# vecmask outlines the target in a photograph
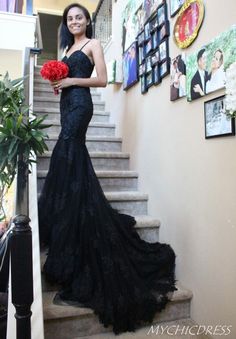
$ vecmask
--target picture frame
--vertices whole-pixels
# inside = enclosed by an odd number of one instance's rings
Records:
[[[146,87],[149,88],[153,85],[153,74],[152,69],[148,74],[147,72],[145,76],[146,80],[145,80],[146,82]]]
[[[146,41],[150,39],[150,25],[149,21],[144,25],[144,29],[145,41]]]
[[[150,13],[151,15],[156,11],[158,7],[167,2],[165,1],[167,0],[151,0],[151,6]]]
[[[146,78],[144,74],[143,77],[142,75],[140,79],[141,85],[141,93],[144,94],[146,93],[148,89],[147,90],[146,82]]]
[[[170,63],[169,58],[167,59],[163,62],[160,65],[160,78],[162,79],[170,73]]]
[[[152,44],[152,40],[150,36],[150,39],[146,41],[144,47],[144,51],[145,57],[149,55],[149,54],[152,50],[153,48]]]
[[[145,73],[147,73],[151,72],[152,69],[151,56],[150,56],[146,58],[145,61]]]
[[[155,31],[155,32],[151,34],[152,45],[152,49],[155,50],[157,47],[158,49],[159,40],[158,35],[158,31]]]
[[[159,27],[158,32],[158,39],[159,43],[166,38],[169,37],[170,33],[169,22],[168,20],[166,21],[165,21],[163,25]]]
[[[153,68],[153,84],[156,85],[160,83],[161,81],[160,72],[160,68],[159,64],[156,64]]]
[[[166,3],[163,3],[162,5],[158,7],[157,11],[157,15],[158,25],[159,26],[163,25],[167,19],[168,18],[167,7]]]
[[[152,17],[149,22],[150,32],[151,33],[153,33],[156,29],[157,31],[158,25],[158,19],[157,15],[156,15],[152,16]]]
[[[187,0],[181,8],[175,23],[173,32],[174,40],[176,44],[179,48],[186,48],[191,45],[196,38],[202,24],[204,16],[204,10],[205,12],[203,0]]]
[[[186,60],[185,53],[181,53],[174,58],[172,58],[170,66],[170,101],[174,101],[182,97],[186,96]]]
[[[139,66],[139,74],[140,78],[142,76],[146,73],[146,62],[144,62],[140,65]]]
[[[137,37],[138,45],[139,46],[143,46],[145,39],[145,34],[143,29],[138,35]]]
[[[139,53],[137,54],[139,54],[138,58],[139,60],[139,64],[141,64],[145,58],[144,53],[144,46],[140,46],[139,49]]]
[[[173,17],[178,13],[185,1],[186,0],[170,0],[170,16]]]
[[[224,95],[204,102],[204,111],[205,133],[205,139],[227,136],[231,136],[235,135],[235,119],[227,116],[224,112],[225,110],[225,97]]]
[[[159,56],[160,62],[162,62],[166,59],[167,59],[169,55],[168,46],[168,39],[166,39],[162,41],[159,45]]]
[[[219,90],[225,87],[226,79],[225,71],[232,63],[236,61],[235,47],[236,45],[236,26],[234,25],[228,29],[194,52],[186,57],[186,68],[187,80],[186,84],[187,96],[187,100],[190,101],[198,99],[208,94]],[[204,80],[200,77],[199,68],[200,66],[205,75]],[[214,66],[215,70],[212,74],[212,66]]]
[[[124,52],[123,57],[123,89],[126,90],[128,89],[138,82],[139,78],[138,77],[138,50],[137,41],[134,41],[126,51]]]
[[[151,59],[151,63],[152,67],[158,64],[160,60],[159,51],[159,49],[157,49],[153,54],[152,53],[150,57]]]

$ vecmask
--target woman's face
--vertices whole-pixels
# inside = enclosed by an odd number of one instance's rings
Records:
[[[218,69],[222,64],[222,53],[220,51],[216,51],[214,54],[212,61],[212,69]]]
[[[81,35],[85,34],[87,26],[89,23],[85,16],[83,11],[79,8],[77,7],[73,7],[68,11],[67,18],[67,26],[71,34],[72,33],[74,35]]]

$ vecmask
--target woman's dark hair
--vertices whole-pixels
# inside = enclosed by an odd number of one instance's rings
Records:
[[[67,50],[69,50],[71,46],[72,46],[74,42],[74,38],[73,34],[71,34],[67,26],[67,16],[70,9],[74,7],[81,9],[86,18],[89,22],[87,26],[86,33],[86,35],[89,39],[92,38],[92,23],[90,15],[87,9],[83,6],[77,3],[73,3],[73,4],[68,5],[65,9],[63,13],[62,20],[60,27],[60,47],[63,49],[67,47]]]

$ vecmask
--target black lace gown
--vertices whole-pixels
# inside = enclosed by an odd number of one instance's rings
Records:
[[[157,243],[149,243],[141,239],[134,227],[135,219],[131,216],[118,213],[107,201],[96,176],[85,143],[86,130],[93,114],[93,105],[89,89],[76,86],[62,89],[60,105],[62,129],[52,154],[49,170],[42,193],[39,200],[39,214],[40,238],[41,244],[48,245],[48,253],[46,262],[44,266],[44,273],[49,281],[61,284],[60,298],[70,304],[77,302],[93,309],[105,327],[112,325],[115,334],[127,331],[133,331],[144,322],[151,322],[156,312],[162,310],[168,301],[167,293],[176,289],[174,273],[175,265],[175,253],[169,245]],[[63,61],[70,67],[69,77],[89,78],[94,68],[87,56],[81,50],[77,50],[69,57],[64,57]]]

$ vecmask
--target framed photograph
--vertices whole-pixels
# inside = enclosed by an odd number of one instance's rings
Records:
[[[140,79],[141,81],[141,93],[144,94],[146,93],[148,89],[147,90],[146,82],[146,78],[144,74],[143,77],[142,75]]]
[[[168,40],[166,39],[164,40],[162,40],[164,41],[160,43],[159,48],[159,52],[160,62],[164,61],[167,57],[168,59],[169,54],[168,47]]]
[[[145,41],[149,40],[150,38],[150,26],[149,22],[147,22],[144,27]]]
[[[144,48],[145,47],[141,46],[139,48],[139,64],[141,64],[145,58],[144,53]]]
[[[165,2],[164,4],[159,7],[158,7],[157,11],[158,25],[159,26],[160,26],[165,23],[166,20],[167,22],[167,7]]]
[[[146,72],[146,63],[145,62],[140,65],[139,66],[139,76],[143,76]]]
[[[158,7],[166,2],[166,0],[151,0],[151,9],[150,11],[151,15],[156,11]]]
[[[185,57],[185,53],[182,53],[176,57],[171,60],[170,71],[170,101],[174,101],[182,97],[186,96],[186,68]]]
[[[204,4],[202,0],[187,0],[181,9],[176,20],[173,31],[174,35],[174,40],[179,48],[185,48],[192,44],[192,43],[196,38],[204,17]]]
[[[180,9],[183,4],[184,4],[185,0],[170,0],[170,15],[171,17],[175,16]]]
[[[159,63],[160,59],[159,54],[159,50],[157,50],[150,56],[151,60],[151,65],[152,67]]]
[[[158,46],[159,42],[158,37],[158,31],[156,31],[152,34],[151,35],[152,45],[152,49],[155,50]]]
[[[169,74],[170,70],[170,64],[169,59],[166,59],[165,61],[160,64],[160,75],[161,79],[165,77],[165,76]]]
[[[235,135],[235,121],[224,113],[225,107],[225,96],[221,96],[219,97],[208,101],[204,103],[205,130],[205,137],[206,139],[215,137],[228,136]]]
[[[151,56],[150,56],[146,58],[145,61],[145,71],[146,73],[151,72],[152,68],[151,60]]]
[[[160,42],[164,39],[168,37],[170,35],[169,26],[169,21],[165,21],[163,25],[158,29],[158,41]]]
[[[225,71],[230,65],[232,63],[236,61],[235,47],[236,45],[236,26],[234,25],[228,30],[222,33],[210,42],[186,58],[186,66],[187,82],[186,86],[187,92],[187,100],[190,101],[200,98],[207,94],[218,90],[225,87],[226,78],[225,75]],[[201,78],[199,69],[204,76]]]
[[[157,29],[158,25],[158,19],[156,14],[154,17],[153,16],[151,20],[150,18],[150,25],[149,23],[150,27],[150,33],[152,33]]]
[[[156,85],[160,83],[161,81],[160,72],[160,68],[158,64],[154,66],[153,69],[153,84]]]
[[[151,38],[147,41],[146,42],[144,46],[145,50],[145,58],[152,50],[152,39]]]
[[[136,41],[131,44],[131,45],[125,52],[123,55],[123,78],[124,76],[123,82],[123,86],[124,90],[125,90],[129,88],[135,84],[138,80],[138,52],[137,43]]]
[[[146,72],[145,78],[146,76],[146,87],[148,88],[152,86],[153,84],[153,73],[151,69],[151,72],[147,73]]]
[[[145,30],[141,31],[137,38],[138,44],[138,46],[142,46],[145,40],[145,36],[144,31]]]

